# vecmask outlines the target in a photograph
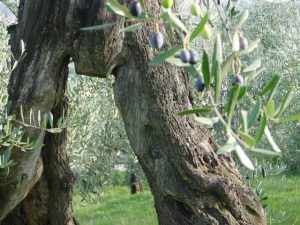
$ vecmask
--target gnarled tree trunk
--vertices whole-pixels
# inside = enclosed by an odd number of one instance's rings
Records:
[[[11,104],[10,113],[18,113],[18,108],[23,104],[27,117],[30,107],[45,112],[51,110],[57,117],[61,116],[65,103],[66,68],[71,56],[74,61],[77,72],[85,75],[103,77],[111,72],[116,76],[115,89],[115,98],[125,123],[126,131],[132,147],[142,166],[151,187],[160,224],[164,225],[185,224],[250,224],[254,225],[265,224],[263,210],[256,196],[242,181],[238,171],[230,157],[218,157],[215,153],[216,148],[209,133],[193,116],[183,117],[177,116],[178,112],[191,106],[192,104],[188,78],[181,69],[167,64],[150,67],[147,63],[154,55],[149,45],[149,38],[155,30],[155,24],[148,23],[136,32],[124,35],[119,32],[120,24],[111,29],[99,32],[79,32],[79,27],[110,22],[116,19],[104,10],[104,0],[55,0],[51,1],[35,0],[22,0],[20,10],[19,21],[12,40],[15,45],[22,39],[26,42],[28,54],[11,77],[9,89]],[[45,136],[40,130],[28,129],[27,134],[44,142],[43,155],[40,149],[24,153],[16,149],[12,157],[19,164],[11,169],[11,174],[7,177],[0,175],[0,221],[12,212],[3,223],[8,224],[21,214],[23,219],[19,224],[75,224],[72,214],[71,199],[73,177],[69,171],[66,150],[64,146],[65,134]],[[146,9],[154,15],[160,10],[158,1],[145,1]],[[41,197],[39,209],[34,213],[26,211],[34,203],[30,200]],[[47,218],[40,221],[31,218],[40,218],[41,214]],[[13,52],[18,52],[16,47]],[[23,203],[19,204],[25,197]],[[18,205],[17,209],[11,212]]]

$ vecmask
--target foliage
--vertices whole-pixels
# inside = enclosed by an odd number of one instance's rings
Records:
[[[228,4],[221,15],[221,8],[215,3],[215,7],[226,31],[223,35],[216,34],[212,51],[207,53],[204,47],[202,63],[196,64],[198,57],[197,53],[197,60],[193,59],[194,55],[190,55],[194,41],[201,39],[205,46],[206,40],[211,38],[211,29],[209,24],[213,24],[209,17],[210,11],[209,3],[206,7],[206,12],[200,17],[200,21],[195,24],[189,23],[177,16],[178,12],[173,12],[170,5],[162,3],[161,13],[160,17],[156,17],[144,11],[141,16],[131,15],[129,9],[123,4],[115,0],[107,0],[106,5],[110,11],[117,15],[133,22],[132,27],[150,20],[154,21],[158,28],[162,21],[171,41],[175,32],[183,37],[182,43],[170,49],[161,52],[149,62],[149,66],[159,64],[165,61],[176,66],[184,67],[189,74],[197,79],[197,88],[201,93],[200,109],[209,107],[213,111],[203,115],[198,111],[198,120],[203,123],[209,125],[220,123],[228,139],[219,150],[218,154],[225,154],[234,151],[241,162],[249,169],[253,170],[256,168],[244,150],[271,155],[280,155],[281,151],[272,136],[269,127],[284,120],[283,114],[291,102],[295,92],[293,86],[287,90],[285,97],[281,99],[274,98],[278,95],[280,76],[275,74],[262,86],[258,88],[258,92],[251,92],[251,83],[258,80],[257,76],[262,72],[260,58],[251,59],[251,54],[258,46],[259,40],[248,41],[243,30],[249,16],[249,9],[234,13],[235,7]],[[259,143],[264,135],[274,152],[260,148]],[[90,31],[108,28],[105,25],[86,28],[82,30]],[[204,78],[205,90],[201,87],[199,76]],[[186,115],[194,111],[190,109],[178,113]],[[298,116],[292,116],[289,120],[298,120]],[[126,28],[129,33],[132,29]]]
[[[135,170],[135,158],[132,152],[127,138],[125,132],[122,120],[114,103],[112,87],[113,83],[112,77],[105,79],[99,79],[87,77],[83,77],[76,75],[72,65],[70,65],[69,88],[69,105],[68,128],[68,148],[70,151],[71,167],[77,178],[77,182],[83,196],[87,196],[89,192],[101,192],[101,188],[105,185],[114,183],[114,175],[117,171],[116,168],[120,167],[129,170]]]

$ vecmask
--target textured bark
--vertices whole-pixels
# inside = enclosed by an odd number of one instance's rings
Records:
[[[119,30],[121,24],[103,32],[79,32],[79,27],[117,20],[104,10],[104,0],[54,0],[50,1],[38,0],[22,0],[19,14],[19,23],[13,30],[11,44],[16,56],[19,52],[19,41],[23,39],[27,47],[27,55],[12,75],[9,86],[10,112],[18,115],[20,104],[25,108],[25,114],[28,122],[28,110],[32,108],[43,112],[52,111],[56,117],[60,116],[65,105],[66,66],[72,56],[77,72],[91,76],[105,77],[110,71],[116,76],[115,91],[115,98],[122,115],[131,145],[141,164],[148,179],[155,200],[155,204],[160,224],[164,225],[185,224],[264,224],[264,213],[255,194],[242,183],[239,173],[230,157],[218,157],[215,153],[215,146],[207,130],[192,117],[178,117],[177,112],[191,106],[191,101],[188,78],[179,68],[165,64],[149,68],[147,63],[154,55],[148,44],[149,37],[155,30],[155,24],[150,23],[134,33],[124,36]],[[67,153],[64,144],[66,139],[65,134],[55,135],[45,134],[39,130],[27,129],[25,134],[44,143],[43,155],[39,149],[24,153],[15,148],[12,159],[19,164],[11,168],[10,176],[0,175],[0,221],[11,212],[13,213],[2,224],[75,224],[72,214],[71,199],[73,178],[68,167]],[[146,1],[146,9],[154,14],[159,10],[158,1]],[[27,198],[12,212],[12,211],[27,195]],[[34,206],[37,198],[42,199]]]
[[[127,35],[124,41],[124,46],[122,58],[123,65],[118,67],[113,71],[116,77],[115,92],[115,98],[125,123],[126,131],[132,147],[140,162],[148,179],[155,201],[155,205],[160,224],[167,225],[199,224],[203,225],[222,224],[254,224],[265,224],[264,212],[256,196],[242,181],[238,171],[230,157],[219,157],[215,152],[216,148],[209,133],[193,116],[183,117],[177,115],[178,112],[191,107],[191,101],[188,77],[179,69],[168,64],[151,67],[146,63],[155,55],[149,44],[149,39],[155,30],[155,24],[150,23],[138,31]],[[147,9],[155,15],[159,7],[158,3],[148,2]]]

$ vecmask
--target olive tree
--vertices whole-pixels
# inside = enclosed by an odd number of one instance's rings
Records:
[[[61,117],[66,116],[67,108],[66,87],[70,57],[74,62],[77,73],[89,76],[106,78],[110,73],[115,76],[114,92],[116,104],[120,110],[130,144],[144,171],[154,197],[156,210],[160,224],[265,224],[264,212],[255,194],[245,185],[230,155],[217,155],[234,150],[248,169],[254,168],[241,146],[251,150],[274,154],[254,147],[262,136],[265,130],[267,121],[279,118],[286,105],[279,107],[279,112],[267,105],[273,106],[272,95],[278,83],[277,75],[262,89],[261,96],[267,95],[266,102],[256,99],[252,100],[254,116],[249,117],[255,121],[261,114],[261,121],[255,139],[247,131],[248,122],[243,115],[243,124],[231,124],[237,102],[245,95],[244,78],[238,72],[256,72],[257,64],[242,66],[240,57],[250,52],[256,47],[256,41],[248,46],[239,30],[232,32],[233,55],[222,55],[222,39],[217,36],[214,47],[212,58],[204,51],[201,70],[204,77],[200,79],[198,67],[192,64],[197,63],[197,54],[190,51],[189,42],[199,37],[210,38],[210,30],[206,23],[210,23],[208,13],[201,17],[201,21],[189,32],[185,25],[176,15],[176,9],[171,10],[172,1],[162,1],[162,9],[158,1],[133,2],[128,8],[115,0],[103,1],[51,1],[21,1],[18,16],[18,24],[10,28],[13,54],[20,57],[22,50],[21,39],[25,44],[27,54],[15,69],[10,79],[8,113],[16,115],[15,126],[21,121],[25,124],[31,124],[32,117],[38,119],[42,115],[48,115],[48,122],[58,125]],[[40,129],[25,125],[23,138],[35,139],[35,143],[45,145],[36,145],[34,150],[22,152],[15,147],[11,153],[11,157],[17,164],[11,167],[9,175],[1,173],[0,194],[0,220],[5,224],[77,224],[72,214],[71,200],[73,177],[68,164],[65,130],[58,134],[48,133],[46,128]],[[196,109],[185,111],[194,106],[189,78],[184,69],[195,78],[198,91],[203,91],[210,103],[210,109],[201,107],[196,110],[197,114],[210,113],[199,117],[193,115]],[[229,143],[222,148],[218,148],[211,135],[203,124],[221,120],[227,132]],[[230,65],[234,65],[235,80],[224,114],[219,103],[225,72],[230,72]],[[169,40],[164,41],[163,53],[154,52],[148,41],[158,29],[165,38],[169,34]],[[246,10],[237,23],[238,29],[244,23],[247,16]],[[161,15],[165,23],[158,23],[151,15]],[[160,48],[161,43],[153,38],[152,47]],[[273,142],[273,148],[278,151]],[[184,39],[182,44],[180,37]]]

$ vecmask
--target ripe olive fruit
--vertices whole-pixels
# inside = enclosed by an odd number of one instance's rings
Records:
[[[152,48],[157,49],[159,49],[157,50],[161,49],[164,44],[164,37],[162,33],[161,32],[158,32],[154,33],[150,39],[150,43],[152,47]]]
[[[192,65],[197,63],[199,59],[199,57],[198,53],[194,50],[189,50],[190,56],[190,58],[189,63],[192,64]]]
[[[234,84],[236,84],[242,86],[244,85],[244,80],[243,76],[239,75],[238,75],[234,77]]]
[[[137,1],[132,2],[129,7],[130,11],[130,13],[133,15],[131,16],[138,17],[142,14],[143,9],[142,11],[142,8],[141,4],[140,2],[136,0]]]
[[[248,40],[244,37],[242,35],[242,38],[241,36],[239,40],[240,44],[240,49],[243,50],[247,49],[248,47]]]
[[[190,61],[191,55],[189,50],[182,50],[180,54],[180,58],[183,63],[189,63]]]
[[[205,85],[201,76],[198,76],[195,82],[194,87],[198,92],[203,92],[204,88],[205,90]]]

